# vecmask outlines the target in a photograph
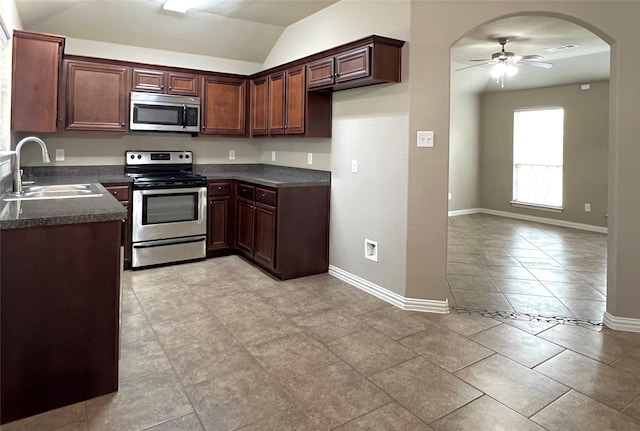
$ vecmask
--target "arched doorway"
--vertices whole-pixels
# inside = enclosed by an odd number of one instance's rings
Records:
[[[550,317],[557,316],[601,322],[606,305],[606,268],[607,178],[609,45],[589,30],[561,18],[537,15],[515,15],[488,22],[470,31],[452,46],[450,129],[449,210],[447,293],[450,302],[456,307]],[[513,194],[515,178],[520,185],[534,179],[521,174],[518,181],[518,168],[529,164],[514,159],[514,111],[559,107],[564,110],[564,134],[561,145],[560,183],[546,186],[563,189],[560,207],[550,208],[537,202],[521,201]],[[525,59],[514,61],[515,76],[491,77],[491,69],[500,59],[501,43],[505,44],[508,63],[523,54]],[[530,163],[541,164],[539,151],[533,150]],[[547,174],[535,179],[538,184],[549,178]]]

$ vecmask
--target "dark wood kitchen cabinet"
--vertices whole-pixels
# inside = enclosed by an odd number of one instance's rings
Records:
[[[207,257],[215,257],[230,254],[234,246],[234,228],[235,224],[234,215],[234,189],[232,181],[208,181],[208,228]]]
[[[57,132],[57,116],[59,77],[65,38],[60,36],[14,30],[13,34],[11,110],[11,129],[17,131],[40,132]]]
[[[316,60],[307,64],[307,86],[309,90],[329,90],[334,91],[376,84],[401,81],[401,50],[404,42],[398,40],[377,36],[372,36],[353,44],[349,44],[328,57]]]
[[[268,119],[268,112],[269,106],[267,77],[263,77],[251,80],[251,90],[250,101],[251,136],[264,136],[268,134],[268,127],[267,123]]]
[[[128,183],[103,183],[103,185],[107,191],[113,195],[127,210],[127,218],[122,221],[121,240],[121,244],[124,248],[124,268],[131,268],[132,240],[132,206],[131,202],[132,194],[132,186]]]
[[[167,71],[154,69],[132,68],[132,85],[131,90],[138,92],[147,92],[189,96],[199,96],[199,76],[195,74]]]
[[[203,95],[202,106],[202,129],[200,133],[214,135],[246,135],[246,115],[247,95],[246,91],[247,83],[247,79],[223,77],[205,76],[202,80]]]
[[[329,186],[283,187],[275,189],[245,182],[237,182],[237,248],[243,256],[281,280],[328,272],[329,213]]]
[[[0,386],[0,423],[5,423],[117,391],[118,377],[120,289],[120,221],[116,221],[43,226],[3,230],[0,239],[0,257],[2,264],[0,275],[0,371],[2,382]]]
[[[60,93],[66,95],[66,103],[60,104],[60,111],[65,115],[58,120],[63,123],[66,130],[89,131],[104,131],[127,132],[128,97],[130,90],[128,83],[128,67],[116,64],[77,60],[64,60],[63,65],[65,91]]]

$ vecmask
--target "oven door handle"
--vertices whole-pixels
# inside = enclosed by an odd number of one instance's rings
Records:
[[[206,240],[206,236],[197,236],[199,237],[178,238],[174,239],[160,240],[149,241],[145,242],[141,242],[133,244],[133,248],[149,248],[170,245],[183,244],[200,242]]]

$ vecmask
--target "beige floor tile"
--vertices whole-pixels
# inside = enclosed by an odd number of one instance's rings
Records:
[[[604,363],[609,364],[635,348],[635,341],[604,332],[598,332],[578,326],[570,325],[557,325],[537,335],[542,338]]]
[[[201,342],[183,346],[173,349],[167,350],[167,355],[178,377],[184,386],[193,385],[219,376],[253,368],[258,368],[258,364],[252,356],[247,352],[243,346],[237,345],[223,347],[207,343]]]
[[[351,289],[344,289],[338,292],[335,292],[326,297],[333,302],[335,306],[341,307],[356,316],[362,314],[376,310],[393,307],[394,306],[369,294],[352,287]]]
[[[326,366],[332,363],[339,362],[340,358],[330,351],[322,344],[304,333],[299,333],[293,335],[281,338],[261,344],[248,347],[248,350],[255,359],[272,375],[282,378],[287,378],[304,374],[314,370],[314,369]]]
[[[536,269],[531,269],[530,272],[534,275],[537,280],[544,282],[558,282],[577,283],[581,283],[585,282],[584,277],[574,272],[565,270],[558,270]]]
[[[430,423],[439,418],[446,415],[482,395],[482,393],[466,383],[432,363],[421,357],[418,357],[372,376],[372,380],[381,388],[411,412],[427,423]]]
[[[292,408],[285,411],[277,413],[265,419],[260,420],[254,423],[238,429],[238,431],[321,431],[317,424],[311,420],[308,416],[298,409]]]
[[[415,357],[416,353],[389,337],[379,332],[372,329],[367,329],[361,332],[354,333],[327,343],[327,347],[358,371],[365,375],[369,376],[383,370]]]
[[[522,267],[515,267],[493,266],[487,266],[486,268],[490,276],[495,279],[498,278],[504,279],[509,278],[509,279],[526,280],[535,280],[535,278],[530,271]]]
[[[392,307],[363,314],[358,316],[359,319],[375,329],[396,340],[423,330],[434,323],[427,319],[426,313],[416,312],[403,310],[396,307]]]
[[[473,276],[487,276],[489,275],[486,269],[480,264],[476,264],[460,263],[452,262],[447,265],[447,273],[450,274],[466,275]]]
[[[141,305],[151,323],[166,320],[183,318],[193,314],[207,312],[208,310],[204,303],[197,296],[186,292],[159,292],[147,293],[143,296],[137,294]]]
[[[640,422],[640,397],[638,397],[623,410],[623,414],[624,413],[631,417]]]
[[[530,420],[505,406],[490,397],[484,395],[477,399],[433,423],[434,428],[439,431],[480,430],[506,430],[529,431],[544,431],[544,429]]]
[[[586,396],[575,391],[571,391],[530,418],[550,431],[573,431],[577,430],[584,431],[590,430],[597,431],[637,431],[640,427],[640,423],[628,416],[597,402]]]
[[[123,319],[131,315],[143,313],[142,307],[140,305],[135,294],[132,289],[128,288],[122,288],[122,300],[121,315]]]
[[[0,428],[3,431],[56,431],[61,428],[65,427],[70,431],[86,429],[86,410],[85,403],[81,402],[49,411],[41,414],[4,424]]]
[[[568,388],[516,362],[496,354],[456,373],[455,375],[513,410],[526,417],[530,416],[568,391]]]
[[[567,298],[560,298],[560,301],[576,316],[583,319],[598,321],[602,321],[606,307],[606,300],[601,300],[597,301],[591,300]]]
[[[556,325],[556,323],[552,323],[542,322],[534,320],[533,321],[527,320],[507,318],[502,319],[497,319],[508,325],[512,326],[529,333],[533,335],[536,335]]]
[[[573,315],[569,309],[558,299],[553,297],[513,294],[505,294],[505,296],[516,312],[520,313],[540,315],[551,317],[557,316],[572,317]]]
[[[123,314],[121,317],[121,339],[122,343],[126,343],[142,339],[151,338],[155,338],[155,335],[149,322],[145,314],[141,312],[134,314]]]
[[[345,423],[392,401],[385,393],[346,364],[342,363],[337,363],[318,369],[306,374],[289,379],[285,384],[286,390],[298,406],[322,428],[329,429]]]
[[[230,431],[266,418],[294,406],[287,396],[264,371],[257,368],[252,368],[217,377],[192,386],[186,386],[186,391],[202,423],[206,430]]]
[[[451,289],[453,293],[457,306],[478,310],[503,311],[514,311],[510,303],[502,293],[494,292],[477,291],[460,289]]]
[[[426,318],[459,334],[467,337],[474,334],[500,324],[500,322],[495,319],[487,317],[462,313],[452,312],[448,314],[425,313]]]
[[[321,298],[307,290],[295,286],[295,291],[282,295],[277,295],[267,299],[267,303],[275,307],[281,313],[289,317],[316,312],[329,309],[334,307],[333,303],[327,299]]]
[[[362,321],[352,315],[346,310],[337,307],[328,310],[292,317],[291,319],[296,325],[314,338],[321,342],[328,342],[355,332],[363,330],[366,326]]]
[[[545,288],[545,286],[540,282],[536,280],[506,279],[495,278],[495,282],[502,293],[517,294],[540,296],[553,296],[551,292]]]
[[[565,351],[535,368],[535,370],[596,400],[617,410],[621,410],[637,397],[640,396],[640,379],[630,374],[571,351]]]
[[[448,274],[447,278],[450,288],[455,289],[477,290],[499,292],[499,290],[491,277],[487,276],[461,275],[457,274]]]
[[[636,347],[635,349],[628,353],[624,355],[610,365],[616,368],[636,376],[640,378],[640,347]]]
[[[482,346],[454,332],[439,325],[434,325],[425,330],[400,340],[401,343],[438,365],[450,372],[454,372],[493,354],[493,351]]]
[[[545,282],[544,285],[552,294],[559,298],[566,298],[581,299],[602,301],[606,301],[605,295],[603,295],[589,284],[552,282]]]
[[[474,341],[482,345],[530,368],[535,366],[556,355],[564,350],[564,348],[518,329],[509,325],[500,325],[469,337]]]
[[[396,402],[393,402],[351,421],[333,430],[334,431],[360,431],[364,430],[373,431],[430,431],[434,430]]]
[[[118,392],[89,400],[86,403],[89,431],[106,431],[137,430],[152,426],[192,413],[193,409],[179,382],[173,371],[169,370],[129,380],[120,383]]]
[[[221,322],[210,312],[187,315],[183,318],[159,321],[152,324],[153,329],[159,340],[165,349],[173,349],[181,346],[198,342],[204,342],[221,346],[229,346],[238,343]]]
[[[205,431],[199,419],[196,414],[188,414],[190,415],[183,416],[146,429],[143,431]]]
[[[119,380],[121,381],[146,375],[169,369],[172,367],[160,344],[155,338],[148,338],[121,344],[121,348],[119,364]]]

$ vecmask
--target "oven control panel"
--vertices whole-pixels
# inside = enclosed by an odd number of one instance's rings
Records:
[[[193,164],[193,153],[190,151],[126,151],[125,155],[126,165],[143,165],[166,164],[186,164],[188,165]]]

